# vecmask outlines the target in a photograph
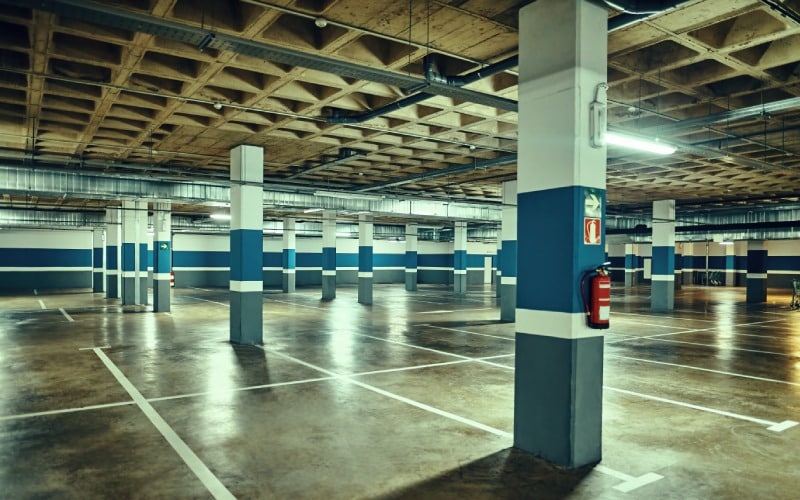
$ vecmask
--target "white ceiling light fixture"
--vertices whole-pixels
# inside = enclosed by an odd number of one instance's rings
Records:
[[[341,192],[335,191],[315,191],[313,195],[320,197],[327,197],[343,199],[362,200],[381,200],[386,197],[382,195],[377,195],[362,193]]]
[[[613,145],[650,153],[662,155],[669,155],[674,153],[678,149],[674,146],[659,141],[634,136],[617,132],[608,131],[605,135],[605,140],[608,145]]]
[[[218,213],[212,213],[210,216],[211,219],[218,220],[231,220],[231,216],[230,214]]]
[[[325,210],[322,208],[309,208],[304,210],[303,209],[303,213],[312,213],[319,212]]]

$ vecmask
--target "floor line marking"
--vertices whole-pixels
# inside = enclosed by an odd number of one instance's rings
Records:
[[[38,296],[38,290],[36,289],[34,289],[33,292],[35,296]]]
[[[675,405],[724,416],[736,419],[747,421],[767,426],[767,430],[779,432],[798,425],[798,422],[787,420],[780,422],[776,422],[726,411],[683,402],[635,392],[608,386],[604,386],[604,389],[624,394],[636,396],[642,398]]]
[[[196,287],[190,286],[186,288],[193,289],[208,292],[212,292],[212,290]],[[222,290],[224,289],[219,289]]]
[[[749,379],[774,383],[779,383],[796,386],[800,386],[800,383],[786,381],[737,373],[733,372],[710,369],[688,365],[679,364],[633,357],[619,355],[607,354],[608,357],[623,359],[627,359],[640,362],[656,364],[694,370]]]
[[[300,307],[310,308],[319,310],[323,310],[324,308],[316,306],[313,306],[286,301],[277,299],[265,298],[266,301],[276,302],[290,305]]]
[[[85,351],[97,349],[97,348],[102,349],[108,349],[112,347],[109,345],[104,345],[102,346],[97,346],[81,348],[77,349],[80,351]]]
[[[434,311],[429,311],[417,312],[417,314],[441,314],[457,312],[453,310],[432,310]]]
[[[158,402],[217,394],[223,394],[233,392],[240,392],[254,390],[303,384],[329,380],[333,380],[335,377],[319,377],[317,378],[305,379],[293,381],[281,382],[242,387],[233,387],[228,389],[190,393],[167,396],[156,397],[147,399],[148,402]]]
[[[704,322],[716,323],[716,320],[712,320],[693,318],[670,317],[666,316],[661,316],[649,314],[634,313],[624,312],[617,312],[615,311],[611,314],[615,315],[632,316],[646,317],[657,318],[663,319],[668,318],[672,320],[697,321]]]
[[[42,299],[38,299],[38,304],[39,302],[40,307],[42,310],[46,310],[47,308],[43,300]]]
[[[257,346],[266,351],[338,379],[343,382],[352,384],[365,389],[420,409],[484,431],[502,437],[513,439],[513,434],[476,421],[417,401],[379,388],[352,378],[352,376],[342,375],[304,361],[271,348]],[[663,478],[652,472],[636,478],[605,466],[596,466],[594,470],[621,480],[626,481],[613,488],[626,492]]]
[[[719,349],[726,349],[772,355],[784,356],[794,358],[799,356],[794,354],[782,353],[777,352],[743,348],[733,347],[725,347],[717,345],[693,342],[647,337],[637,337],[637,339],[643,339],[664,342],[680,343],[685,344],[701,346]]]
[[[217,304],[226,307],[230,307],[230,305],[228,304],[223,303],[206,299],[199,298],[187,295],[184,295],[184,297],[200,301],[202,301]]]
[[[101,409],[125,406],[129,406],[135,404],[132,400],[123,402],[110,403],[71,408],[26,413],[14,415],[0,416],[0,421],[20,419],[54,415]]]
[[[471,357],[430,348],[402,342],[366,334],[360,334],[356,333],[355,335],[395,344],[428,351],[443,355],[474,361],[479,363],[506,369],[508,368],[507,366],[478,358]]]
[[[64,308],[59,308],[59,310],[66,319],[70,322],[74,322],[75,320],[66,312]]]
[[[94,348],[93,352],[97,355],[121,386],[126,390],[135,403],[197,477],[205,486],[215,499],[229,499],[234,500],[235,496],[230,492],[159,414],[100,348]]]
[[[363,372],[358,372],[346,375],[352,377],[377,374],[390,373],[404,371],[413,371],[413,370],[459,364],[468,363],[472,361],[480,361],[492,359],[497,359],[503,357],[509,357],[514,355],[512,354],[506,354],[504,355],[495,355],[486,357],[466,359],[460,359],[451,361],[403,367],[378,370]]]
[[[433,328],[452,331],[487,337],[500,339],[514,342],[516,340],[514,338],[482,333],[467,330],[438,326],[429,324],[419,325],[420,326],[427,326]]]

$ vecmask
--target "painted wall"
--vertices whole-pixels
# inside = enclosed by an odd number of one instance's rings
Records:
[[[92,230],[45,230],[9,229],[0,231],[0,289],[21,290],[69,288],[88,288],[92,286]]]

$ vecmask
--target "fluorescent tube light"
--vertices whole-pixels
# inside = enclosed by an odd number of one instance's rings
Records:
[[[322,208],[308,208],[303,211],[303,213],[310,213],[319,212],[325,210]]]
[[[608,131],[605,136],[607,144],[619,146],[651,153],[665,155],[673,154],[676,150],[674,146],[656,141],[642,138],[635,137],[615,132]]]
[[[314,196],[338,198],[342,199],[379,200],[386,198],[381,195],[375,195],[363,193],[352,192],[324,191],[315,191]]]
[[[735,243],[732,241],[728,240],[724,240],[720,242],[720,245],[732,245]]]
[[[231,220],[231,215],[229,214],[218,213],[214,213],[210,215],[210,218],[216,220]]]

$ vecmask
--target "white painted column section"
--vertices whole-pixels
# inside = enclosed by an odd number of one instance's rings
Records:
[[[516,318],[517,294],[517,260],[518,256],[517,237],[517,228],[518,224],[517,213],[517,181],[507,181],[502,184],[502,242],[501,263],[502,273],[500,281],[501,292],[500,315],[501,321],[514,322]]]
[[[371,215],[359,215],[359,246],[358,269],[358,302],[362,304],[372,304],[373,300],[373,291],[374,273],[373,258],[374,260],[373,241],[374,230],[373,223],[373,219]]]
[[[122,240],[121,233],[121,210],[118,208],[108,208],[106,211],[106,252],[105,256],[106,270],[106,298],[111,299],[117,299],[121,297],[121,244]]]
[[[93,228],[93,264],[92,287],[94,293],[102,293],[105,289],[105,279],[104,266],[105,256],[105,228],[101,227]]]
[[[137,261],[138,253],[138,242],[137,209],[135,200],[122,200],[122,246],[121,250],[122,288],[122,305],[134,305],[138,303],[138,284],[137,273],[138,265]]]
[[[296,222],[294,217],[286,217],[283,222],[283,229],[282,270],[282,292],[289,293],[295,292],[296,288]]]
[[[667,312],[674,310],[674,287],[675,271],[674,267],[675,251],[675,200],[658,200],[653,202],[652,242],[651,305],[651,310],[659,312]]]
[[[418,271],[417,267],[418,257],[418,225],[414,223],[406,224],[405,233],[406,242],[405,263],[405,289],[408,291],[417,291],[417,282]]]
[[[156,201],[154,207],[153,224],[154,228],[153,239],[153,312],[169,312],[171,308],[171,282],[172,260],[171,225],[171,201]]]
[[[148,283],[149,279],[148,260],[148,216],[149,205],[147,200],[136,200],[136,225],[137,229],[136,248],[136,303],[142,305],[148,304]]]
[[[332,210],[323,211],[322,232],[322,300],[328,300],[336,299],[336,212]]]

